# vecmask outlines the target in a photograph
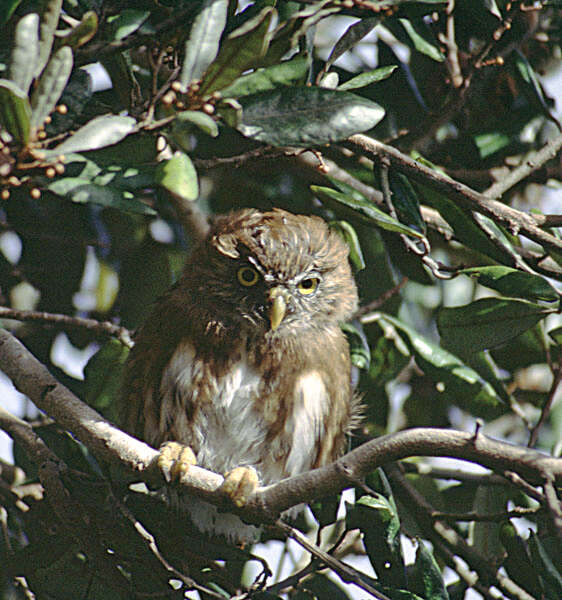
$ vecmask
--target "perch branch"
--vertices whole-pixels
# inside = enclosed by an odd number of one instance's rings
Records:
[[[494,440],[483,435],[432,428],[415,428],[371,440],[331,464],[259,489],[240,514],[249,520],[264,522],[273,522],[281,512],[295,505],[338,492],[380,466],[411,456],[445,456],[475,462],[498,472],[512,471],[531,483],[543,485],[546,473],[557,486],[562,482],[562,459],[552,457],[530,449]],[[46,368],[9,332],[0,329],[0,367],[13,382],[17,389],[28,396],[35,404],[71,432],[97,456],[108,462],[120,465],[127,470],[129,479],[164,482],[156,464],[158,452],[146,444],[124,433],[80,400],[52,376]],[[179,485],[185,491],[202,497],[212,503],[224,506],[226,501],[222,495],[215,493],[223,481],[223,476],[193,466]]]

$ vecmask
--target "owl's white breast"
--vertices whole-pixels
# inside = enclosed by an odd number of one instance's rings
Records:
[[[208,367],[196,353],[192,344],[185,340],[177,348],[163,373],[161,384],[160,426],[162,431],[172,430],[175,435],[174,440],[191,445],[200,465],[222,474],[238,466],[254,466],[265,484],[310,469],[315,459],[315,448],[323,433],[325,417],[329,407],[329,398],[321,375],[315,370],[296,375],[292,386],[286,386],[293,397],[279,400],[280,410],[287,410],[284,427],[276,438],[267,435],[269,426],[262,411],[264,388],[258,366],[251,365],[243,349],[236,353],[239,359],[217,377],[211,378]],[[178,410],[178,403],[183,404],[185,411]],[[212,386],[206,385],[210,378],[215,382]],[[189,410],[189,406],[196,406],[195,410]]]
[[[259,460],[265,435],[265,425],[255,407],[260,391],[260,378],[258,372],[250,366],[245,356],[240,355],[240,359],[218,377],[214,377],[202,359],[196,356],[193,345],[186,340],[178,346],[163,374],[161,384],[161,425],[164,429],[172,414],[174,420],[172,429],[176,435],[175,440],[191,445],[194,450],[200,465],[223,474],[237,466],[255,465]],[[184,404],[185,411],[178,410],[177,402]]]
[[[223,474],[238,466],[252,466],[257,470],[262,484],[268,484],[310,469],[316,458],[316,448],[324,430],[324,423],[329,406],[329,400],[321,375],[314,370],[296,376],[293,385],[283,388],[291,390],[292,397],[278,403],[288,408],[284,426],[273,440],[267,433],[272,424],[267,422],[262,409],[264,388],[259,368],[250,363],[244,351],[237,353],[238,359],[209,385],[209,368],[196,353],[192,343],[185,341],[178,346],[163,373],[161,381],[160,427],[162,432],[172,430],[173,440],[192,446],[200,466]],[[233,515],[220,514],[206,503],[193,499],[189,507],[193,519],[200,529],[223,533],[234,539],[250,541],[256,537],[256,529],[247,527]],[[178,411],[178,403],[186,409]]]
[[[315,459],[315,448],[323,433],[325,414],[329,407],[329,400],[325,386],[320,374],[314,370],[298,376],[295,382],[294,392],[295,396],[294,403],[294,409],[287,420],[286,429],[293,440],[287,460],[286,468],[288,475],[294,475],[310,469]]]

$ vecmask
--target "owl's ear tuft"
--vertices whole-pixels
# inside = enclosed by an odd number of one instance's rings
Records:
[[[221,233],[223,234],[218,234],[212,237],[212,245],[222,254],[228,257],[233,258],[240,258],[240,253],[237,248],[238,241],[235,235],[231,233]]]

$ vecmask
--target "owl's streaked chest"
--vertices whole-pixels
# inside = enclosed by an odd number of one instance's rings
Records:
[[[292,374],[277,387],[266,386],[260,364],[254,364],[241,346],[234,351],[224,367],[218,370],[198,355],[192,343],[184,340],[176,349],[163,372],[160,388],[160,429],[168,438],[190,445],[197,456],[198,464],[215,471],[224,473],[238,466],[253,466],[260,473],[261,482],[265,484],[311,469],[317,456],[316,446],[323,435],[329,403],[325,386],[320,374],[313,370]]]

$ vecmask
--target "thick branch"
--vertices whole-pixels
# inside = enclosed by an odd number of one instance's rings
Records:
[[[513,471],[532,483],[542,484],[547,478],[558,484],[562,483],[562,459],[553,458],[533,450],[493,440],[483,435],[429,428],[417,428],[381,437],[364,444],[330,465],[284,480],[259,490],[241,513],[252,520],[271,521],[281,512],[295,505],[340,491],[378,467],[410,456],[444,456],[458,458],[478,463],[498,472]],[[35,404],[71,432],[100,458],[125,468],[132,479],[154,480],[161,477],[154,464],[159,453],[146,444],[124,433],[82,402],[51,375],[45,367],[18,340],[5,330],[0,330],[0,367],[12,380],[17,389],[28,396]],[[212,503],[224,505],[225,499],[216,492],[223,480],[222,476],[194,466],[179,485],[187,492],[203,497]]]

